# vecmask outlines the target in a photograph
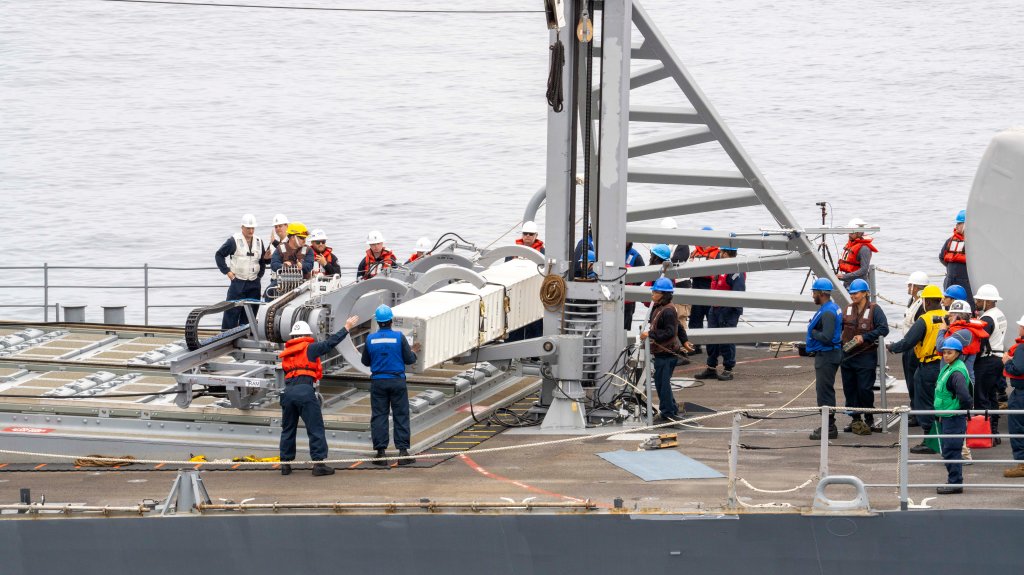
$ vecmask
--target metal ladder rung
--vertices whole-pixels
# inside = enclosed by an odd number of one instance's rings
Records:
[[[628,182],[635,183],[645,183],[679,185],[709,186],[716,187],[750,187],[746,179],[739,171],[715,170],[695,170],[664,168],[653,168],[631,167],[628,173]]]
[[[655,136],[640,141],[628,147],[628,157],[633,158],[685,147],[716,141],[715,135],[705,126],[685,130],[671,134]]]

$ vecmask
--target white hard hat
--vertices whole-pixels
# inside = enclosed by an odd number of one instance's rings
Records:
[[[425,252],[429,250],[433,247],[433,243],[431,241],[428,237],[420,237],[416,244],[416,250],[420,252]]]
[[[906,281],[907,285],[914,285],[923,286],[928,285],[929,281],[929,277],[925,272],[921,271],[916,271],[911,273],[907,282]]]
[[[243,214],[241,221],[241,226],[254,228],[257,227],[256,217],[252,214]]]
[[[522,226],[521,233],[527,233],[534,234],[538,233],[538,227],[534,221],[525,221]]]
[[[678,227],[677,223],[675,219],[671,217],[666,217],[660,222],[660,227],[664,229],[677,229]]]
[[[367,243],[368,245],[385,242],[384,237],[380,231],[374,230],[368,234],[367,239]]]
[[[291,222],[285,214],[279,214],[274,215],[273,221],[273,225],[275,226],[284,224],[285,226]]]
[[[856,228],[868,226],[866,222],[860,218],[855,218],[850,219],[847,225],[848,228]]]
[[[314,229],[310,234],[307,239],[308,242],[321,241],[325,241],[328,239],[327,235],[325,231],[321,229]]]
[[[303,321],[298,321],[293,325],[289,335],[291,337],[306,335],[312,335],[311,329],[307,322]]]
[[[971,311],[970,304],[963,300],[956,300],[951,303],[948,313],[959,313],[971,315]]]
[[[1024,316],[1023,314],[1020,320],[1018,320],[1017,324],[1022,327],[1024,327]]]
[[[996,287],[991,284],[984,284],[979,288],[973,298],[977,300],[994,301],[1000,301],[1002,300]]]

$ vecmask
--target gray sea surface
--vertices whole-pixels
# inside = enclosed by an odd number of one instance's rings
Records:
[[[548,36],[542,14],[399,14],[152,5],[86,0],[0,0],[0,199],[8,243],[3,266],[211,266],[215,249],[237,229],[241,213],[255,212],[264,238],[277,211],[327,232],[344,266],[358,263],[368,230],[379,229],[402,258],[410,254],[418,237],[456,232],[480,245],[510,243],[528,198],[544,183]],[[1015,0],[713,1],[647,0],[644,5],[773,187],[804,226],[820,225],[819,201],[828,201],[837,225],[856,215],[879,227],[877,265],[904,274],[919,269],[941,276],[937,254],[958,210],[964,207],[979,160],[993,134],[1024,121],[1024,3]],[[142,321],[140,290],[55,288],[48,302],[89,304],[88,320],[100,320],[99,303],[129,303],[129,321]],[[776,226],[763,208],[744,208],[682,219],[679,225],[747,232]],[[304,6],[488,9],[496,5],[464,0],[409,2],[285,0],[273,3]],[[56,270],[46,280],[52,285],[142,285],[143,272]],[[724,153],[702,146],[646,158],[636,164],[672,167],[728,167]],[[224,296],[220,289],[154,289],[150,304],[209,304]],[[748,290],[798,292],[805,274],[795,271],[751,274]],[[151,284],[227,285],[217,272],[152,272]],[[632,92],[635,104],[679,105],[685,102],[669,80]],[[631,205],[704,191],[638,184],[630,189]],[[0,288],[0,305],[41,305],[41,290]],[[41,271],[5,269],[0,286],[42,284]],[[904,277],[881,274],[880,293],[901,302]],[[149,319],[156,323],[180,323],[185,309],[155,309]],[[41,310],[0,308],[0,318],[40,318]],[[540,0],[517,0],[500,4],[501,9],[538,9]],[[749,320],[777,320],[781,314],[748,310]],[[644,126],[634,136],[672,128]]]

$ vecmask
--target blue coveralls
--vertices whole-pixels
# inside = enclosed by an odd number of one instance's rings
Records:
[[[806,351],[814,354],[816,401],[818,406],[836,406],[835,379],[842,357],[841,343],[842,323],[842,312],[837,304],[830,300],[820,306],[818,310],[808,323],[806,339]],[[835,412],[830,410],[829,417],[830,427],[835,425]]]
[[[259,300],[261,296],[260,281],[265,271],[266,263],[261,257],[257,280],[243,280],[237,279],[231,280],[225,300],[230,301],[245,299]],[[225,330],[249,323],[243,307],[235,307],[223,313],[221,330]],[[230,270],[225,259],[235,253],[236,243],[232,235],[215,253],[215,261],[218,268],[225,276]],[[256,305],[250,307],[256,314]],[[258,244],[254,236],[254,243]]]
[[[320,403],[316,395],[314,378],[308,375],[300,375],[285,380],[285,389],[280,398],[282,413],[282,432],[280,440],[280,458],[282,462],[294,461],[296,453],[296,436],[299,418],[303,421],[308,436],[311,459],[317,461],[327,459],[328,448]],[[324,341],[311,343],[306,350],[307,359],[312,363],[328,353],[348,336],[348,331],[344,327]]]
[[[717,328],[736,327],[744,308],[736,307],[713,306],[710,311],[708,318],[708,328]],[[732,370],[736,362],[736,344],[708,344],[706,364],[710,369],[717,369],[718,356],[722,356],[724,370]],[[735,273],[726,275],[726,284],[730,287],[730,291],[745,291],[745,273]]]
[[[387,449],[389,441],[388,420],[389,410],[393,418],[395,448],[406,451],[410,446],[410,420],[408,394],[405,377],[405,366],[415,363],[417,357],[402,332],[391,330],[389,326],[367,336],[361,359],[363,365],[371,367],[371,436],[374,450]]]

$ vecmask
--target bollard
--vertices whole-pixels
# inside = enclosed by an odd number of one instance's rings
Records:
[[[125,316],[125,312],[126,306],[122,305],[104,305],[103,308],[104,323],[114,325],[123,325],[126,323]]]
[[[64,323],[85,323],[85,313],[86,305],[64,305],[63,307]]]

